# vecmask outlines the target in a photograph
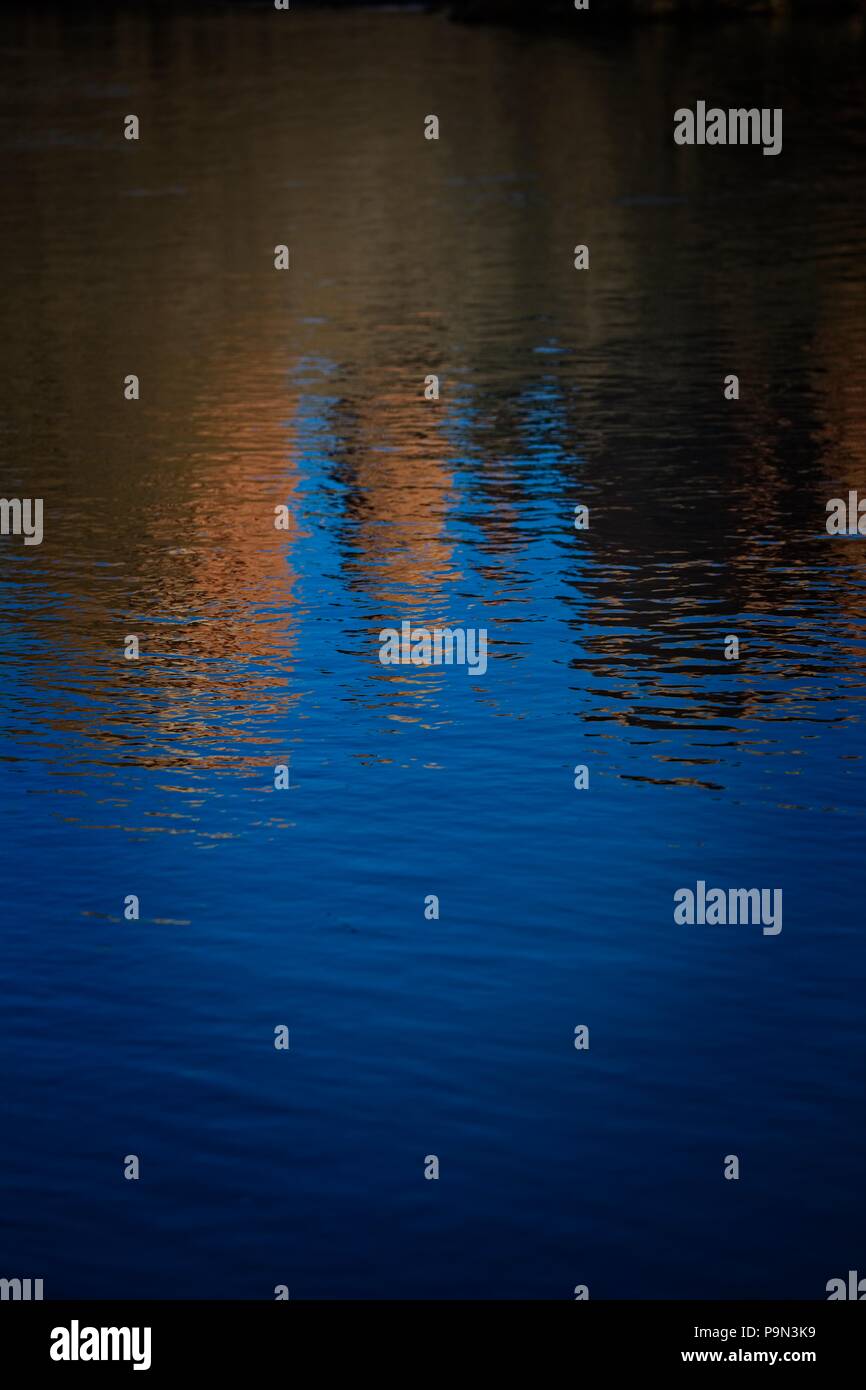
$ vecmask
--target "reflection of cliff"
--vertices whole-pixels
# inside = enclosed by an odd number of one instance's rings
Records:
[[[675,26],[649,26],[613,43],[571,42],[451,25],[442,17],[293,12],[290,27],[262,11],[204,12],[150,23],[128,10],[95,31],[50,15],[18,20],[24,79],[45,95],[6,143],[11,180],[22,192],[0,212],[8,272],[7,308],[17,333],[0,347],[12,478],[38,474],[49,517],[61,518],[67,570],[60,641],[99,653],[125,616],[168,616],[159,633],[171,654],[224,659],[249,669],[292,652],[297,534],[273,531],[273,504],[303,497],[307,453],[341,508],[334,529],[343,580],[373,596],[384,617],[410,606],[415,621],[451,618],[478,590],[518,589],[539,526],[564,529],[552,542],[566,602],[624,647],[650,659],[692,612],[769,612],[778,595],[764,544],[808,545],[831,477],[863,486],[862,272],[851,251],[863,241],[844,144],[855,124],[859,31],[852,25],[718,30],[710,52]],[[718,88],[718,72],[735,74],[718,99],[784,98],[786,147],[796,150],[795,165],[748,150],[679,150],[669,137],[673,109]],[[574,549],[567,519],[575,500],[591,504],[594,524]],[[139,111],[143,138],[133,147],[121,139],[122,116]],[[120,383],[129,370],[141,375],[142,401],[123,402]],[[724,402],[720,383],[728,371],[741,376],[741,401]],[[292,270],[274,271],[273,246],[291,245]],[[426,113],[440,114],[441,140],[422,139]],[[590,272],[573,269],[573,246],[590,245]],[[422,399],[427,374],[440,375],[441,401]],[[328,367],[304,378],[304,360]],[[327,420],[324,441],[309,421]]]
[[[385,613],[399,603],[434,604],[444,587],[459,578],[452,561],[453,545],[446,532],[448,510],[457,499],[447,458],[447,448],[438,427],[440,404],[423,399],[423,376],[415,380],[415,393],[409,393],[405,374],[386,373],[391,380],[378,381],[368,370],[356,381],[353,405],[338,412],[332,422],[339,441],[334,474],[347,489],[340,537],[347,579],[377,596]]]

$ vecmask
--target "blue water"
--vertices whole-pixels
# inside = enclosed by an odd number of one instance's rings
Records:
[[[3,924],[0,970],[2,1277],[44,1277],[46,1297],[274,1298],[495,1298],[685,1298],[824,1298],[826,1281],[864,1265],[864,1079],[864,541],[826,535],[826,500],[866,486],[863,207],[851,190],[864,165],[858,48],[846,28],[726,30],[686,41],[663,29],[599,47],[457,28],[424,14],[298,15],[278,37],[270,13],[216,13],[146,25],[135,16],[4,31],[12,88],[0,122],[3,160],[20,191],[0,215],[13,330],[1,350],[3,494],[45,497],[45,542],[0,541]],[[786,109],[785,152],[673,150],[671,110],[712,90],[734,105],[745,91]],[[383,667],[377,633],[402,622],[487,629],[489,669]],[[675,925],[673,892],[697,883],[783,889],[784,927]],[[143,141],[130,151],[118,134],[126,111],[143,113]],[[440,111],[443,139],[430,149],[421,136],[426,112]],[[291,272],[273,271],[273,245],[292,244]],[[573,271],[572,247],[591,243],[590,274]],[[123,376],[140,372],[142,400],[123,401]],[[741,400],[722,398],[726,372],[740,373]],[[441,374],[441,400],[423,400],[430,372]],[[740,660],[724,660],[725,635],[740,636]],[[573,529],[575,505],[590,507],[590,530]],[[137,663],[122,656],[127,633],[142,641]],[[127,894],[140,897],[140,921],[123,918]],[[290,788],[274,789],[275,765],[290,766]]]

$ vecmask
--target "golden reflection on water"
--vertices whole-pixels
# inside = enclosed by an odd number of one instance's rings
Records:
[[[824,609],[845,619],[841,651],[860,657],[863,547],[819,550],[825,498],[866,484],[861,216],[849,194],[858,141],[842,137],[855,91],[849,26],[802,32],[780,23],[757,30],[746,57],[735,29],[692,46],[674,29],[651,29],[617,43],[578,44],[449,25],[441,16],[299,13],[281,29],[255,11],[173,16],[152,24],[130,11],[105,21],[23,17],[12,30],[13,73],[1,140],[19,196],[1,212],[12,332],[1,347],[7,491],[39,491],[46,498],[47,542],[29,562],[27,612],[17,616],[34,644],[48,634],[74,676],[62,695],[44,683],[47,722],[158,765],[198,758],[235,767],[293,705],[318,698],[296,673],[302,627],[324,609],[358,655],[358,674],[389,721],[438,718],[443,672],[379,668],[374,634],[403,615],[426,627],[485,619],[494,664],[530,655],[529,634],[563,604],[567,663],[591,676],[586,717],[619,725],[774,716],[805,698],[798,685],[760,690],[778,671],[779,607],[820,623]],[[836,73],[838,161],[826,166],[827,133],[800,87],[785,117],[789,164],[727,150],[699,160],[666,137],[672,109],[704,91],[716,67],[767,89],[804,67]],[[757,659],[727,691],[691,684],[709,612],[740,614]],[[567,516],[575,500],[588,499],[597,518],[576,551]],[[146,657],[134,680],[117,655],[126,631],[142,633]],[[141,114],[142,139],[132,147],[118,135],[127,110]],[[735,369],[743,386],[737,409],[722,400],[720,379]],[[132,370],[142,379],[141,401],[124,402],[121,381]],[[536,563],[552,575],[544,604],[532,595]],[[810,659],[789,641],[790,675],[809,674]],[[441,142],[422,141],[426,112],[441,114]],[[572,247],[591,244],[590,274],[573,271]],[[527,712],[486,687],[483,698],[508,716]],[[684,660],[686,681],[672,706],[666,679]],[[291,246],[292,270],[274,272],[273,247]],[[134,747],[134,729],[156,729],[156,748]],[[442,400],[423,399],[427,374],[440,375]],[[273,529],[275,505],[292,510],[289,532]],[[820,596],[808,587],[820,562]]]

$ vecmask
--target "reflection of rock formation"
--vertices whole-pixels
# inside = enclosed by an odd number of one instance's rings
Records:
[[[94,33],[50,16],[22,20],[16,38],[38,90],[70,95],[32,110],[6,152],[20,197],[0,211],[8,252],[7,308],[17,333],[0,347],[9,398],[7,464],[14,478],[39,475],[50,545],[67,546],[61,637],[72,651],[102,652],[123,615],[177,619],[156,626],[165,651],[190,657],[202,682],[217,674],[208,657],[234,665],[266,698],[272,676],[248,674],[289,656],[295,636],[290,566],[296,535],[273,531],[273,509],[305,475],[304,454],[314,453],[322,487],[332,483],[341,574],[388,622],[409,609],[414,622],[463,621],[467,599],[525,590],[538,525],[564,528],[551,542],[566,604],[610,637],[611,658],[657,656],[672,629],[706,610],[770,612],[779,595],[764,545],[768,536],[792,549],[816,533],[829,477],[863,487],[862,291],[844,254],[814,256],[825,234],[835,249],[859,242],[844,180],[827,167],[825,91],[832,89],[840,123],[854,126],[852,25],[798,35],[797,26],[722,27],[713,41],[719,68],[753,91],[773,90],[780,73],[810,74],[792,85],[784,136],[797,147],[797,170],[749,151],[677,150],[670,137],[673,108],[707,89],[706,52],[675,26],[653,26],[617,43],[570,43],[450,25],[442,18],[293,13],[290,28],[259,10],[175,15],[153,26],[128,9],[98,33],[101,66],[94,80]],[[594,524],[575,548],[567,519],[575,500],[591,504]],[[140,110],[143,137],[133,149],[119,135],[126,110]],[[740,374],[742,400],[724,403],[720,383],[728,370]],[[142,401],[121,400],[125,372],[141,375]],[[273,246],[292,246],[291,272],[273,270]],[[441,141],[423,141],[426,112],[441,115]],[[589,243],[591,271],[574,271],[572,247]],[[422,399],[426,374],[441,376],[441,401]],[[328,365],[318,376],[298,371],[306,359]],[[415,42],[412,25],[427,25],[428,43]]]
[[[435,614],[444,588],[460,578],[453,564],[453,542],[446,534],[447,513],[458,499],[447,458],[449,450],[439,426],[442,403],[423,399],[423,374],[416,375],[413,394],[405,371],[382,373],[378,382],[368,370],[356,384],[353,405],[337,412],[333,424],[339,443],[335,475],[347,490],[340,536],[347,578],[376,597],[384,614],[403,604],[428,605]]]

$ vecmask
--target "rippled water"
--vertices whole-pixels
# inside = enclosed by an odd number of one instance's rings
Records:
[[[825,1282],[863,1261],[864,543],[825,534],[826,500],[866,486],[863,38],[855,27],[651,28],[582,43],[463,28],[425,14],[228,12],[89,18],[7,20],[0,129],[6,328],[0,353],[2,494],[45,498],[45,543],[0,540],[4,895],[0,982],[6,1120],[0,1140],[3,1276],[44,1277],[46,1296],[271,1297],[278,1282],[302,1297],[569,1297],[580,1282],[596,1297],[825,1297]],[[784,107],[784,151],[676,148],[672,110],[696,101]],[[784,931],[674,925],[673,891],[696,882],[784,889]],[[403,622],[488,629],[489,670],[381,666],[377,632]],[[138,144],[121,139],[128,111],[142,119]],[[290,272],[273,270],[275,244],[291,246]],[[141,401],[123,400],[123,377],[140,375]],[[740,402],[722,398],[726,373],[740,375]],[[591,247],[590,273],[572,268],[579,242]],[[428,112],[441,119],[439,143],[422,139]],[[740,1156],[740,1182],[722,1179],[727,1154]],[[441,376],[441,400],[423,399],[427,374]],[[741,638],[740,661],[723,660],[727,633]],[[135,1153],[142,1179],[123,1181],[123,1158]],[[141,638],[139,662],[122,657],[128,632]],[[123,920],[129,893],[140,895],[141,921]],[[590,790],[573,789],[574,765],[589,766]],[[289,505],[291,531],[274,530],[276,505]],[[574,531],[575,505],[590,507],[590,530]],[[291,1028],[289,1052],[272,1047],[277,1024]],[[576,1025],[590,1026],[590,1051],[574,1050]],[[274,765],[286,763],[292,787],[274,790]],[[426,895],[440,896],[440,920],[425,920]]]

